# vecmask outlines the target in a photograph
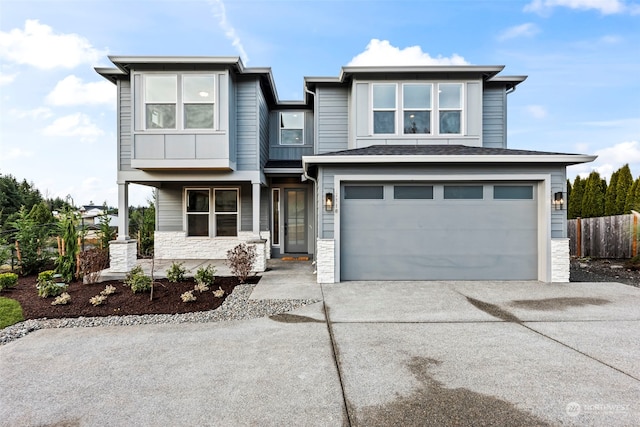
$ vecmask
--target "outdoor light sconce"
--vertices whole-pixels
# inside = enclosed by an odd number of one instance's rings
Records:
[[[563,210],[565,205],[563,192],[556,192],[555,194],[554,192],[553,205],[555,210]]]
[[[325,205],[324,203],[325,209],[328,213],[329,212],[333,211],[333,194],[332,190],[329,190],[325,195]]]

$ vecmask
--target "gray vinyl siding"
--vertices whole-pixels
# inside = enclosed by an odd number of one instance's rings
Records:
[[[313,124],[314,120],[313,111],[304,111],[304,144],[300,145],[280,145],[280,124],[279,116],[281,111],[272,111],[269,115],[270,120],[269,133],[269,155],[271,160],[301,160],[302,156],[314,154],[313,140],[314,134]]]
[[[183,189],[181,185],[180,187],[164,188],[157,189],[157,222],[156,229],[159,231],[182,231],[184,227],[182,202],[183,198]]]
[[[258,170],[258,135],[259,131],[258,126],[259,122],[258,111],[258,95],[259,87],[257,81],[248,81],[244,82],[238,82],[236,87],[237,103],[236,109],[237,113],[237,170]]]
[[[260,168],[261,170],[269,159],[269,119],[269,110],[264,95],[261,90],[257,91],[259,114],[259,135],[260,157]]]
[[[129,80],[118,80],[118,112],[119,118],[118,122],[119,142],[118,157],[120,171],[128,171],[132,170],[131,163],[132,137],[131,139],[132,122],[131,84]]]
[[[240,223],[240,231],[253,231],[253,221],[252,223],[253,216],[252,193],[252,188],[250,183],[242,183],[240,187],[240,216],[241,214]]]
[[[349,131],[349,117],[348,88],[340,87],[318,87],[316,91],[317,103],[317,137],[315,153],[320,154],[344,150],[348,149]]]
[[[392,175],[396,176],[407,175],[449,175],[485,173],[490,174],[503,174],[517,180],[520,174],[549,174],[551,178],[551,192],[547,197],[551,198],[551,193],[559,191],[566,191],[566,175],[565,168],[561,166],[542,166],[538,167],[525,165],[501,167],[484,167],[466,168],[454,166],[450,167],[430,167],[426,166],[413,168],[405,168],[377,165],[373,167],[322,167],[319,173],[319,180],[320,188],[318,192],[321,197],[329,190],[333,190],[335,195],[335,188],[334,178],[336,174],[343,175],[355,174],[378,175]],[[551,238],[563,238],[567,237],[566,226],[566,210],[552,210],[551,215]],[[321,238],[334,238],[334,224],[335,214],[325,212],[319,204],[319,224]]]
[[[505,88],[485,88],[483,95],[482,138],[484,147],[497,148],[507,148],[506,139],[506,93]]]

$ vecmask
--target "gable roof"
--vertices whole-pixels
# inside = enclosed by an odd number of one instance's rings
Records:
[[[569,165],[591,162],[598,156],[514,149],[479,147],[459,145],[374,145],[368,147],[325,153],[313,156],[303,156],[303,167],[306,171],[309,165],[318,164],[411,163],[550,163]]]

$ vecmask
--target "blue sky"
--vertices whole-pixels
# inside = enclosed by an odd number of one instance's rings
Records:
[[[115,87],[94,72],[93,66],[110,66],[107,55],[240,55],[247,67],[271,67],[281,100],[302,99],[304,76],[338,76],[341,66],[352,64],[410,64],[465,63],[477,65],[506,65],[503,74],[530,76],[509,97],[509,148],[599,155],[597,162],[569,168],[569,178],[597,169],[604,177],[628,162],[635,177],[640,175],[640,1],[610,0],[379,1],[243,0],[73,0],[0,0],[0,173],[31,181],[48,197],[72,197],[76,205],[105,202],[117,206]],[[150,192],[144,187],[133,186],[129,201],[134,205],[146,204]]]

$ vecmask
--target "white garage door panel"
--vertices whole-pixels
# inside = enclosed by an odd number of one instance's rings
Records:
[[[341,228],[341,280],[537,280],[537,200],[443,200],[437,191],[434,200],[393,200],[392,184],[385,184],[385,200],[343,200],[340,214]],[[485,199],[488,192],[485,187]]]

